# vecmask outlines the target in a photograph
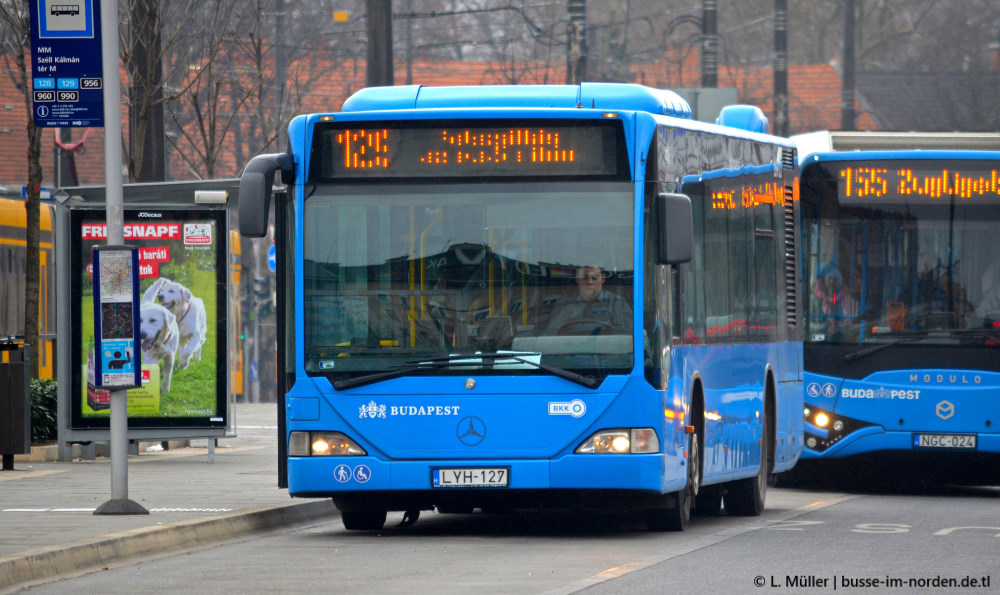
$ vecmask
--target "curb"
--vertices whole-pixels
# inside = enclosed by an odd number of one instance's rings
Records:
[[[53,462],[58,461],[58,444],[31,446],[30,453],[14,454],[14,463],[23,463]],[[145,451],[147,447],[167,442],[170,449],[190,447],[190,440],[171,440],[169,441],[154,441],[150,442],[144,441],[138,443],[138,449],[140,453]],[[109,445],[104,442],[98,442],[94,445],[94,457],[110,457]],[[80,444],[72,444],[72,456],[74,460],[84,458],[85,454],[84,446]]]
[[[0,558],[0,593],[8,593],[31,586],[78,576],[87,572],[118,565],[140,558],[152,559],[174,554],[180,551],[209,547],[225,541],[338,514],[336,507],[329,499],[309,502],[248,509],[215,516],[129,530],[53,547],[33,550],[18,555]]]

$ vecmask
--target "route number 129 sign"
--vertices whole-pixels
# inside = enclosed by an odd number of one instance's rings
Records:
[[[98,246],[93,249],[94,311],[94,385],[99,388],[122,390],[141,387],[140,326],[138,248],[129,246]]]

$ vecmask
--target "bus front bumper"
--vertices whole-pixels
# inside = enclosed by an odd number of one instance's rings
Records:
[[[289,493],[297,497],[331,497],[335,499],[355,493],[406,493],[449,494],[492,494],[489,499],[502,498],[504,493],[519,494],[554,491],[616,491],[642,492],[657,495],[681,489],[686,484],[686,470],[672,481],[665,481],[664,458],[659,454],[633,455],[570,455],[551,460],[452,460],[386,461],[370,456],[346,457],[289,457],[288,462]],[[466,475],[485,470],[501,470],[505,473],[478,474],[478,478],[497,482],[492,485],[464,486],[455,474],[460,470]]]

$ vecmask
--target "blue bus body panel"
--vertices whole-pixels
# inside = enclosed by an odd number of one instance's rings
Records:
[[[920,433],[943,434],[977,434],[977,452],[1000,452],[1000,433],[996,425],[1000,417],[1000,373],[960,370],[928,369],[878,372],[858,381],[805,373],[806,405],[870,424],[846,435],[822,453],[806,447],[803,458],[832,458],[883,450],[914,450],[914,435]],[[824,436],[830,430],[817,428],[825,433],[811,432]]]
[[[757,469],[755,462],[759,460],[765,385],[769,362],[774,364],[776,419],[781,420],[777,428],[775,450],[775,471],[787,470],[795,464],[803,449],[801,416],[801,344],[794,343],[744,344],[678,347],[673,350],[672,374],[676,380],[671,386],[685,388],[678,378],[700,377],[703,382],[706,415],[703,460],[705,485],[752,475]],[[754,384],[742,384],[746,378],[758,378]],[[679,394],[673,394],[674,400],[686,398]]]
[[[514,379],[510,377],[474,377],[475,389],[465,389],[465,376],[402,378],[338,393],[325,391],[327,404],[339,414],[353,433],[364,438],[365,446],[389,459],[491,459],[501,457],[546,458],[558,455],[586,437],[587,429],[603,416],[621,424],[626,421],[613,404],[624,383],[621,377],[608,378],[597,392],[554,377]],[[549,413],[563,405],[577,404],[577,415]],[[463,439],[462,434],[468,431],[471,420],[481,440]],[[648,418],[649,412],[637,412]]]

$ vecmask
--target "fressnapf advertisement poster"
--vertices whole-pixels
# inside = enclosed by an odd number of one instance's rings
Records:
[[[141,359],[141,387],[127,390],[129,427],[225,427],[226,421],[226,307],[226,278],[227,231],[225,210],[145,210],[124,212],[124,244],[138,248],[139,292],[139,331]],[[72,294],[75,299],[74,364],[77,390],[72,409],[72,426],[78,428],[108,427],[111,394],[95,383],[94,294],[92,249],[108,242],[105,210],[75,210],[70,217],[74,242]]]

